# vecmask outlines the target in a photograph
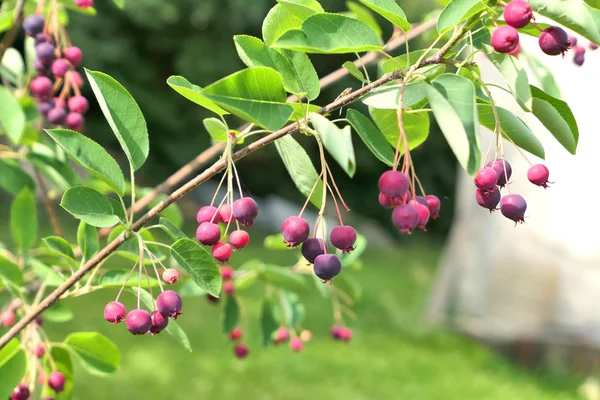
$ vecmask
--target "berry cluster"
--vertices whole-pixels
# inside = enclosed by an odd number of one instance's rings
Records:
[[[33,64],[38,75],[32,79],[30,86],[31,95],[37,100],[39,112],[46,121],[53,125],[66,126],[70,129],[78,131],[83,130],[84,120],[83,115],[87,112],[89,104],[86,98],[81,95],[80,88],[83,84],[83,80],[76,68],[80,65],[82,57],[82,51],[77,47],[70,45],[70,41],[65,32],[56,30],[57,24],[47,23],[41,15],[33,14],[24,19],[23,26],[27,35],[35,38],[35,51],[36,57]],[[66,41],[67,45],[63,46]]]
[[[574,36],[570,36],[569,41],[574,52],[573,63],[579,66],[582,66],[585,60],[585,55],[586,51],[585,47],[578,44],[579,40]],[[588,47],[591,51],[596,50],[599,46],[589,41]]]

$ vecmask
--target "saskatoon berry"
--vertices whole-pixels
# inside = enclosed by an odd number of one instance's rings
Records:
[[[341,333],[344,328],[340,326],[336,325],[330,329],[330,331],[332,338],[336,340],[340,340],[341,338]]]
[[[47,99],[51,96],[53,88],[52,81],[48,77],[42,76],[38,76],[33,79],[30,88],[31,94],[35,97],[41,99]]]
[[[567,33],[561,28],[556,26],[552,26],[543,30],[540,35],[538,41],[539,45],[543,52],[549,55],[557,55],[562,54],[569,49],[570,45]]]
[[[296,216],[292,216],[287,218],[286,218],[282,225],[282,233],[284,237],[284,242],[290,247],[296,247],[305,241],[308,237],[310,233],[310,228],[308,222],[301,218]]]
[[[232,211],[232,207],[228,204],[223,204],[218,208],[218,212],[220,216],[221,221],[226,224],[234,221],[233,213]]]
[[[295,352],[301,352],[303,348],[303,344],[302,340],[298,337],[295,337],[291,339],[289,345],[290,349]]]
[[[436,219],[439,215],[439,214],[441,207],[441,203],[438,197],[434,195],[428,195],[426,196],[425,196],[430,213],[431,218]]]
[[[219,242],[214,245],[212,249],[212,254],[214,258],[223,263],[228,262],[231,255],[233,250],[230,244],[228,243],[223,242]]]
[[[179,273],[176,269],[172,268],[169,268],[163,271],[162,275],[163,281],[167,283],[168,284],[174,284],[178,281],[179,277]]]
[[[94,0],[75,0],[75,4],[80,8],[84,10],[90,7],[93,7],[94,5]]]
[[[237,328],[233,328],[229,335],[229,340],[234,341],[236,341],[242,338],[243,334],[241,329],[236,327]]]
[[[227,293],[226,294],[231,296],[234,293],[235,289],[234,283],[231,281],[227,281],[223,283],[223,292]]]
[[[507,24],[515,28],[522,28],[528,25],[533,16],[533,13],[531,8],[527,2],[522,0],[512,0],[505,6],[503,14],[505,20]]]
[[[28,400],[30,396],[30,392],[28,387],[24,385],[20,384],[15,388],[10,396],[10,400]]]
[[[495,187],[492,191],[485,192],[480,189],[476,189],[476,200],[478,204],[482,207],[490,210],[490,213],[495,210],[501,198],[500,189]]]
[[[50,35],[42,33],[35,35],[35,45],[37,45],[41,43],[47,43],[54,44],[54,40],[53,39]]]
[[[46,117],[48,113],[51,109],[55,107],[55,104],[53,100],[49,100],[47,101],[43,101],[39,102],[37,106],[38,110],[42,116]]]
[[[26,17],[23,21],[23,27],[27,35],[34,37],[42,32],[44,28],[45,23],[44,18],[37,14],[33,14]]]
[[[394,206],[394,198],[387,195],[381,192],[379,194],[378,200],[380,205],[385,208],[393,208]]]
[[[308,330],[303,330],[300,335],[301,340],[304,342],[309,342],[312,338],[312,333]]]
[[[229,266],[223,266],[220,270],[221,276],[223,280],[229,280],[233,278],[234,271],[232,270],[234,269]]]
[[[77,131],[81,131],[83,127],[84,122],[84,118],[81,114],[74,112],[68,113],[65,119],[65,123],[68,128]]]
[[[599,46],[596,44],[592,42],[589,43],[589,47],[591,50],[595,50],[598,49]]]
[[[70,111],[75,112],[82,114],[84,114],[88,111],[89,105],[88,101],[87,100],[84,96],[72,96],[68,101],[68,107]]]
[[[233,214],[234,218],[238,220],[245,226],[252,226],[256,217],[257,217],[259,211],[258,206],[254,199],[249,197],[245,197],[235,201],[233,204]]]
[[[344,327],[342,327],[340,333],[340,340],[347,342],[351,340],[352,338],[352,333],[351,329]]]
[[[66,48],[63,53],[64,57],[74,66],[76,67],[80,65],[82,57],[82,53],[81,49],[75,46],[71,46],[71,47]]]
[[[172,317],[176,319],[181,313],[182,304],[182,300],[178,293],[174,291],[170,290],[166,290],[159,295],[156,300],[156,308],[163,316],[168,317]]]
[[[203,222],[207,222],[218,223],[220,219],[220,215],[218,213],[218,209],[213,206],[203,206],[198,210],[196,217],[198,224],[202,224]]]
[[[52,124],[56,125],[60,125],[64,124],[66,117],[66,112],[64,108],[55,107],[48,112],[47,116],[47,120]]]
[[[235,230],[230,234],[229,239],[230,244],[236,248],[236,249],[240,249],[244,248],[248,245],[249,241],[249,233],[243,230]]]
[[[274,344],[278,344],[287,341],[289,338],[289,333],[287,329],[283,327],[280,327],[276,332],[273,340]]]
[[[33,62],[33,66],[38,75],[42,76],[46,76],[49,75],[49,71],[47,66],[40,60],[36,58],[35,58]]]
[[[411,198],[408,202],[407,204],[411,205],[420,204],[425,206],[428,207],[428,203],[425,197],[421,196],[416,196],[415,200]]]
[[[507,218],[516,222],[524,222],[524,216],[527,206],[525,199],[521,196],[517,194],[510,194],[502,197],[500,204],[500,209],[503,215]]]
[[[578,40],[577,37],[573,36],[568,36],[568,41],[569,39],[570,46],[574,48],[577,47]],[[579,47],[581,47],[580,45]]]
[[[405,175],[400,172],[392,170],[390,170],[383,173],[380,177],[378,183],[379,191],[384,194],[390,197],[398,197],[403,195],[407,192],[408,188],[408,180]]]
[[[496,186],[498,180],[498,176],[496,170],[490,167],[486,167],[479,170],[474,180],[475,185],[480,189],[484,191],[489,191],[493,190]]]
[[[15,314],[14,312],[10,310],[5,310],[7,311],[3,311],[0,315],[0,324],[4,326],[11,326],[14,324],[15,320]]]
[[[42,358],[45,354],[46,353],[45,348],[41,343],[38,343],[35,348],[34,351],[35,356],[38,358]]]
[[[585,60],[585,54],[583,53],[576,53],[573,60],[576,65],[581,66],[584,64]]]
[[[571,41],[571,43],[572,47],[575,54],[584,54],[585,52],[585,48],[581,46],[573,45]]]
[[[55,58],[55,48],[53,44],[47,43],[41,43],[35,46],[35,50],[37,58],[43,62],[49,65]]]
[[[347,253],[352,251],[357,238],[357,234],[354,228],[350,226],[337,226],[332,229],[330,236],[330,241],[333,246],[339,249],[344,253]]]
[[[341,268],[342,268],[340,259],[336,255],[332,254],[323,254],[316,257],[314,263],[314,271],[317,276],[321,279],[325,281],[330,281],[341,272]]]
[[[513,56],[517,56],[520,52],[520,42],[513,50],[507,53],[508,54]]]
[[[240,343],[234,347],[234,353],[237,358],[241,359],[245,358],[248,354],[249,353],[249,349],[247,345]]]
[[[495,51],[502,53],[508,53],[514,50],[519,44],[519,38],[518,31],[511,26],[507,25],[497,27],[492,34],[491,43]]]
[[[419,220],[418,224],[418,228],[422,230],[425,230],[426,225],[429,220],[430,214],[429,208],[419,203],[418,203],[414,205],[414,207],[417,211]]]
[[[310,238],[302,243],[301,252],[304,258],[310,263],[314,263],[315,258],[320,255],[325,253],[324,244],[323,240],[319,238]]]
[[[211,295],[212,294],[207,294],[206,297],[209,302],[215,304],[219,302],[219,298]]]
[[[65,59],[63,58],[59,58],[55,60],[54,60],[51,67],[51,70],[55,77],[60,77],[60,78],[64,77],[67,71],[69,70],[70,66],[69,62]]]
[[[54,100],[55,106],[55,107],[60,108],[66,109],[66,102],[65,100],[60,98],[61,97],[54,97],[53,102]]]
[[[397,229],[402,233],[410,234],[419,224],[419,215],[417,210],[414,206],[410,205],[400,205],[395,207],[392,213],[392,222]]]
[[[168,317],[165,316],[156,310],[151,313],[151,325],[150,332],[154,335],[158,334],[166,328],[168,324]]]
[[[508,181],[511,177],[512,172],[512,168],[509,162],[505,160],[501,159],[497,159],[493,161],[489,161],[486,165],[486,167],[494,169],[496,171],[497,179],[496,185],[501,186],[499,187],[504,187]]]
[[[198,226],[196,233],[197,240],[202,244],[212,246],[219,242],[221,235],[221,231],[218,225],[214,223],[208,222],[203,222]]]
[[[72,85],[74,86],[81,87],[83,86],[84,82],[79,72],[71,70],[67,72],[66,77],[67,81]]]
[[[65,380],[65,376],[60,372],[52,372],[49,377],[48,380],[48,384],[49,386],[54,392],[59,393],[63,391],[64,390]]]
[[[529,181],[534,184],[541,187],[548,188],[549,170],[545,165],[541,164],[536,164],[529,168],[527,175]]]
[[[150,330],[152,323],[150,314],[145,310],[139,309],[135,309],[130,311],[126,319],[126,327],[132,334],[137,335],[144,335]]]
[[[111,323],[115,324],[121,322],[125,317],[127,312],[125,306],[121,303],[117,301],[113,301],[108,303],[105,307],[104,312],[104,316],[105,320]]]

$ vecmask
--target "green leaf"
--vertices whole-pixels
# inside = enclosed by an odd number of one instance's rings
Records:
[[[532,10],[555,21],[580,34],[595,43],[600,43],[600,11],[594,8],[582,1],[576,0],[529,0]]]
[[[273,265],[264,265],[261,275],[264,280],[280,288],[295,291],[303,291],[307,289],[307,284],[303,276],[292,272],[287,268]]]
[[[385,86],[372,91],[366,96],[361,99],[363,103],[371,107],[381,109],[392,109],[397,110],[399,106],[399,97],[402,85],[395,84],[393,85]],[[425,99],[427,95],[426,88],[428,83],[421,81],[417,81],[412,83],[408,83],[404,89],[403,102],[403,108],[409,108],[419,103]]]
[[[393,166],[394,153],[382,132],[378,129],[372,121],[361,113],[355,110],[351,109],[347,111],[347,119],[372,153],[381,161],[389,166]]]
[[[0,187],[13,195],[19,193],[22,189],[26,187],[33,191],[35,190],[35,184],[32,178],[20,168],[20,166],[12,161],[0,159]]]
[[[337,276],[334,283],[335,287],[341,290],[348,295],[354,304],[358,303],[362,297],[362,289],[359,283],[348,274],[344,273]]]
[[[202,93],[202,88],[189,82],[188,80],[181,76],[170,76],[167,80],[167,84],[178,93],[189,100],[219,115],[225,115],[229,113],[221,108]]]
[[[45,131],[52,138],[80,165],[100,179],[104,181],[121,196],[125,193],[125,181],[121,170],[117,163],[102,146],[90,139],[77,132],[64,129],[50,129]]]
[[[282,234],[278,232],[278,234],[269,235],[264,238],[263,244],[266,249],[271,250],[289,250],[289,246],[284,242],[284,238]]]
[[[125,0],[113,0],[113,3],[119,8],[124,8],[125,4]]]
[[[277,4],[269,11],[263,22],[262,29],[262,33],[264,41],[269,47],[280,37],[286,32],[292,29],[300,28],[302,25],[303,19],[299,17],[281,4]]]
[[[539,83],[543,91],[556,98],[560,98],[561,94],[560,89],[552,72],[547,65],[542,62],[536,57],[531,55],[521,48],[519,55],[521,60],[525,60],[529,67],[529,69]]]
[[[22,380],[27,371],[27,357],[21,346],[20,342],[16,339],[13,339],[0,349],[0,398],[4,399],[8,399],[15,388]]]
[[[114,214],[113,207],[110,201],[100,193],[90,188],[80,186],[71,188],[64,193],[60,205],[67,211],[77,218],[93,226],[102,228],[107,227],[111,227],[119,223],[119,217]]]
[[[52,398],[56,400],[70,400],[72,396],[73,385],[74,381],[73,376],[73,367],[70,352],[63,346],[53,345],[44,357],[43,362],[44,369],[47,375],[57,370],[65,375],[65,384],[64,389],[60,394],[56,394],[48,385],[43,385],[41,396],[45,399],[48,398]],[[52,356],[52,362],[48,359]]]
[[[340,129],[326,118],[319,114],[314,113],[310,115],[310,120],[313,126],[318,133],[324,147],[346,173],[349,177],[353,177],[356,171],[356,162],[352,140],[350,126]]]
[[[302,19],[306,19],[307,17],[316,13],[321,13],[325,11],[320,4],[315,0],[278,0],[276,1],[289,11],[295,15]]]
[[[69,321],[73,319],[73,314],[70,308],[69,308],[59,301],[44,311],[43,316],[45,320],[56,323],[60,323]]]
[[[57,236],[50,236],[43,239],[44,243],[53,251],[59,254],[61,254],[71,259],[75,258],[71,245],[67,241],[61,237]]]
[[[4,130],[11,141],[15,144],[19,143],[24,132],[26,119],[25,118],[25,114],[20,104],[10,91],[5,86],[0,86],[0,127]]]
[[[572,154],[575,155],[579,137],[578,127],[574,116],[566,102],[551,96],[534,86],[531,87],[533,98],[533,103],[532,112],[538,119],[559,142],[564,148]]]
[[[22,286],[24,281],[23,278],[23,274],[20,268],[14,263],[8,259],[1,255],[0,256],[0,276],[4,279],[13,283],[18,286]]]
[[[295,327],[302,323],[305,317],[305,308],[300,299],[298,295],[292,292],[282,291],[281,294],[280,306],[279,306],[281,317],[286,326],[297,328]]]
[[[261,334],[261,341],[263,346],[266,347],[272,342],[272,336],[277,329],[279,328],[279,324],[276,320],[274,315],[272,303],[269,299],[265,298],[262,305],[261,312],[260,320]]]
[[[10,221],[10,225],[12,236],[18,248],[23,252],[29,250],[35,243],[37,231],[37,213],[34,193],[27,188],[23,188],[15,197],[11,206]]]
[[[277,130],[285,124],[292,113],[292,108],[285,104],[286,96],[281,75],[272,68],[262,67],[255,67],[239,71],[224,78],[208,86],[203,90],[203,94],[225,109],[237,116],[269,130]]]
[[[12,27],[14,21],[13,20],[13,16],[8,12],[4,12],[0,13],[0,32],[4,32],[8,30]]]
[[[415,113],[409,113],[403,112],[403,122],[404,128],[408,141],[409,149],[413,149],[425,142],[429,134],[430,121],[427,112]],[[398,122],[397,111],[390,109],[381,109],[369,108],[370,115],[377,126],[381,131],[390,145],[395,149],[397,145],[400,132]],[[399,151],[404,152],[404,145],[402,145]]]
[[[230,333],[233,329],[237,326],[239,317],[239,307],[236,298],[233,296],[226,296],[223,317],[223,332],[226,334]]]
[[[334,54],[354,53],[372,50],[376,51],[382,49],[379,38],[375,32],[365,23],[356,19],[337,14],[322,13],[309,16],[302,24],[302,30],[294,29],[286,32],[271,46],[274,47],[311,53]]]
[[[408,22],[405,13],[398,5],[395,0],[358,0],[363,4],[371,9],[405,32],[410,30],[411,26]]]
[[[503,108],[496,106],[500,122],[502,129],[503,135],[509,138],[519,147],[538,157],[545,159],[545,154],[544,149],[542,144],[524,122],[512,112]],[[491,131],[494,131],[496,122],[490,103],[478,103],[479,119],[480,123]]]
[[[342,67],[346,69],[349,73],[349,74],[357,79],[362,82],[366,82],[366,80],[362,72],[358,69],[354,63],[350,61],[347,61],[343,63]]]
[[[211,137],[213,142],[227,142],[228,136],[228,132],[227,128],[222,121],[216,118],[207,118],[203,120],[203,124],[206,129]]]
[[[482,11],[486,8],[486,4],[480,0],[451,0],[444,10],[441,13],[437,23],[437,28],[438,32],[443,33],[455,27],[467,19]]]
[[[503,76],[510,89],[518,103],[524,111],[531,111],[532,103],[532,96],[527,75],[517,58],[509,55],[495,52],[491,46],[487,45],[484,48],[485,53],[498,70]]]
[[[95,254],[99,249],[99,243],[96,228],[81,221],[78,227],[77,236],[78,245],[85,260],[88,260],[95,255]]]
[[[142,166],[147,158],[149,151],[149,140],[146,122],[142,113],[138,105],[130,94],[122,85],[109,75],[102,73],[85,69],[91,87],[106,119],[122,147],[133,169],[136,170]]]
[[[84,366],[90,373],[98,375],[110,374],[115,372],[119,366],[120,362],[120,352],[117,346],[105,336],[96,332],[76,332],[68,335],[64,340],[64,344],[74,351],[80,358]]]
[[[398,70],[402,70],[406,69],[421,59],[425,59],[438,53],[439,49],[434,48],[427,50],[425,49],[413,51],[409,53],[384,61],[382,65],[382,69],[384,73],[390,73]],[[446,64],[432,64],[434,65],[429,65],[416,69],[419,73],[424,75],[428,78],[431,79],[445,72],[446,68]],[[454,53],[450,52],[447,54],[451,55]],[[425,54],[425,57],[421,57]]]
[[[56,271],[42,262],[34,258],[28,258],[28,263],[32,268],[35,273],[43,280],[46,286],[51,287],[57,287],[64,283],[66,280],[62,274]]]
[[[222,281],[220,272],[212,256],[206,249],[196,242],[187,238],[183,238],[176,241],[171,248],[171,254],[181,267],[186,270],[197,285],[212,295],[218,297],[221,289]]]
[[[12,47],[8,47],[5,51],[0,64],[0,76],[2,76],[16,87],[21,87],[23,84],[23,80],[25,73],[25,63],[21,54],[18,50]]]
[[[278,152],[292,180],[298,189],[304,195],[308,197],[319,177],[308,155],[301,145],[291,136],[287,135],[279,139],[274,142]],[[323,188],[322,181],[319,181],[310,201],[316,206],[320,208]]]
[[[164,231],[174,240],[182,239],[188,237],[179,228],[168,219],[164,217],[159,218],[159,223]]]
[[[354,16],[358,19],[370,26],[373,31],[381,38],[382,30],[373,14],[369,10],[369,9],[355,2],[351,1],[347,1],[346,4],[347,7]]]
[[[110,269],[100,277],[97,284],[103,287],[114,287],[119,288],[124,285],[128,287],[137,287],[140,285],[147,288],[149,279],[151,287],[157,287],[159,284],[158,280],[153,275],[153,271],[148,278],[143,275],[141,281],[138,273],[133,272],[130,276],[130,270],[124,269]]]

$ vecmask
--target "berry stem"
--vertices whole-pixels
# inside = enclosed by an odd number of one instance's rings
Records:
[[[299,218],[301,218],[310,201],[310,200],[320,181],[323,174],[323,172],[321,172],[317,178],[302,208],[299,214],[298,215]]]
[[[350,209],[345,202],[343,198],[339,189],[338,188],[332,173],[328,165],[326,165],[327,171],[328,172],[331,179],[332,184],[342,204],[346,211],[350,211]]]
[[[156,266],[155,262],[149,249],[145,246],[145,249],[148,254],[150,260],[156,275],[159,285],[159,287],[161,291],[161,293],[164,292],[164,291],[160,275]]]
[[[129,280],[139,261],[138,259],[134,264],[129,273],[117,295],[115,301],[118,301],[123,291]]]
[[[130,171],[131,191],[131,210],[129,214],[128,227],[128,229],[130,229],[132,224],[133,224],[135,205],[136,198],[135,195],[135,172],[133,168],[134,167],[130,167]]]
[[[226,176],[227,176],[227,173],[224,173],[218,185],[213,197],[211,201],[210,206],[213,206],[215,201],[217,197],[223,182],[224,181]]]
[[[338,204],[338,203],[331,187],[329,184],[326,185],[332,197],[334,204],[338,217],[339,221],[341,226],[344,226],[343,220],[342,218]]]

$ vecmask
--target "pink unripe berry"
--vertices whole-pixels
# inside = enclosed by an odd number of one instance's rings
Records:
[[[45,355],[46,351],[44,346],[40,343],[38,343],[35,348],[34,350],[34,354],[37,358],[41,358]]]
[[[137,335],[143,335],[147,333],[150,329],[152,325],[151,317],[149,313],[145,310],[139,309],[134,309],[129,312],[126,319],[126,327],[132,334]]]
[[[383,173],[380,177],[378,183],[378,187],[380,192],[390,197],[399,197],[403,195],[407,192],[408,188],[408,180],[405,175],[400,172],[392,170],[390,170]]]
[[[234,271],[232,267],[228,266],[222,266],[220,270],[221,276],[223,280],[229,280],[233,278]]]
[[[244,248],[248,245],[250,237],[248,233],[249,232],[247,232],[243,230],[235,230],[230,234],[229,239],[230,244],[236,248],[236,249],[240,249]]]
[[[352,338],[352,333],[351,329],[343,327],[340,332],[340,339],[347,342],[351,340]]]
[[[498,179],[497,171],[490,167],[486,167],[479,170],[474,180],[475,185],[480,189],[484,191],[489,191],[493,190],[496,186]]]
[[[249,353],[249,349],[247,345],[240,343],[234,347],[234,352],[236,357],[240,359],[241,359],[245,358],[248,354]]]
[[[259,210],[258,206],[255,200],[249,197],[245,197],[234,201],[232,209],[234,218],[238,220],[243,225],[248,227],[253,225],[254,221],[258,214]]]
[[[439,214],[441,207],[441,203],[438,197],[434,195],[428,195],[426,196],[425,196],[430,213],[431,218],[436,219],[439,215]]]
[[[527,175],[529,181],[534,184],[541,187],[548,188],[549,170],[545,165],[541,164],[536,164],[529,168]]]
[[[282,233],[284,237],[284,242],[290,247],[296,247],[305,241],[308,237],[310,233],[310,228],[308,222],[301,218],[296,216],[292,216],[287,218],[286,218],[282,225]]]
[[[495,159],[497,160],[487,162],[486,166],[495,170],[497,175],[497,180],[496,185],[501,186],[499,187],[504,187],[508,181],[511,177],[512,173],[512,168],[509,162],[503,159]]]
[[[310,238],[302,243],[301,252],[304,258],[310,263],[314,263],[315,258],[320,255],[325,253],[324,244],[323,240],[319,238]]]
[[[227,281],[223,283],[223,292],[224,292],[228,295],[232,295],[235,291],[235,287],[233,282],[231,281]]]
[[[584,64],[585,60],[585,54],[583,53],[576,53],[574,56],[573,61],[576,65],[581,66]]]
[[[19,384],[13,391],[10,396],[10,400],[29,400],[30,394],[28,387],[22,384]]]
[[[179,273],[176,269],[172,268],[167,268],[169,269],[164,270],[162,274],[162,278],[165,283],[170,284],[175,284],[179,279]]]
[[[290,341],[289,346],[292,351],[297,352],[301,352],[303,348],[303,344],[302,340],[298,337],[293,337]]]
[[[215,259],[225,264],[229,259],[233,251],[232,246],[228,243],[223,242],[219,242],[214,245],[212,249],[212,254]]]
[[[419,220],[418,224],[418,228],[422,230],[426,230],[425,229],[430,217],[430,212],[428,207],[423,205],[419,203],[413,205],[417,211]]]
[[[94,0],[75,0],[75,4],[80,8],[84,10],[90,7],[93,7],[94,5]]]
[[[73,70],[69,70],[66,75],[66,79],[72,86],[81,87],[82,87],[84,83],[83,79],[79,73],[79,72]]]
[[[80,131],[82,130],[84,122],[84,118],[81,114],[74,112],[72,112],[66,115],[65,122],[66,126],[71,130]]]
[[[151,314],[151,325],[150,332],[154,335],[158,334],[165,329],[168,325],[168,317],[155,310]]]
[[[324,281],[330,281],[341,272],[342,267],[340,259],[336,255],[332,254],[323,254],[316,257],[314,263],[314,271],[315,275]]]
[[[511,26],[507,25],[497,27],[492,34],[491,39],[491,43],[494,50],[500,53],[508,53],[514,50],[519,44],[519,38],[518,31]]]
[[[68,107],[70,111],[82,114],[84,114],[88,111],[89,105],[88,101],[87,100],[84,96],[72,96],[68,101]]]
[[[105,307],[104,312],[104,316],[105,320],[109,322],[114,324],[119,323],[125,319],[127,312],[125,306],[121,303],[117,301],[113,301],[108,303]]]
[[[199,225],[196,232],[196,236],[199,242],[205,245],[209,245],[210,246],[214,245],[219,242],[221,235],[221,231],[218,225],[214,223],[208,222],[204,222]]]
[[[510,194],[503,197],[500,202],[500,209],[503,215],[507,218],[516,222],[524,222],[524,216],[527,206],[525,199],[521,195],[515,194]]]
[[[64,390],[65,380],[65,376],[60,372],[52,372],[49,377],[48,380],[48,384],[49,386],[54,392],[59,393],[63,391]]]
[[[236,341],[242,338],[243,336],[242,330],[240,328],[234,327],[236,328],[233,328],[229,335],[229,340],[234,341]]]
[[[344,328],[340,326],[336,325],[329,330],[333,339],[338,340],[342,339],[341,338],[341,332]]]
[[[392,213],[392,222],[397,229],[402,233],[409,234],[419,225],[419,216],[418,212],[415,207],[411,205],[404,204],[395,207]]]
[[[561,28],[556,26],[552,26],[543,30],[540,35],[538,41],[539,45],[543,52],[549,55],[557,55],[562,54],[569,49],[570,45],[567,33]]]
[[[170,290],[166,290],[159,295],[156,300],[156,308],[163,316],[168,317],[172,317],[175,319],[181,314],[182,300],[178,293],[174,291]]]
[[[482,207],[490,210],[490,213],[495,210],[501,198],[500,189],[496,187],[491,191],[484,192],[480,189],[476,189],[476,200],[478,204]]]
[[[220,216],[221,222],[225,223],[226,224],[234,221],[235,219],[233,215],[232,207],[228,204],[223,204],[218,208],[218,212]]]
[[[357,234],[354,228],[346,225],[347,226],[337,226],[332,229],[330,235],[330,243],[335,247],[339,249],[344,253],[347,253],[352,251],[357,238]]]
[[[48,77],[42,76],[36,76],[32,81],[30,87],[31,94],[35,97],[41,99],[47,99],[51,96],[53,88],[52,81]]]
[[[505,20],[507,24],[515,28],[522,28],[528,25],[533,16],[532,10],[530,6],[526,1],[520,0],[512,0],[505,6],[503,14]]]
[[[7,311],[3,311],[0,315],[0,324],[8,327],[13,325],[15,321],[15,314],[14,312],[10,310],[5,310]]]
[[[289,338],[289,333],[287,329],[283,327],[280,327],[276,332],[273,340],[274,344],[278,344],[287,341]]]
[[[204,222],[211,222],[217,224],[220,220],[220,216],[216,207],[212,206],[203,206],[198,210],[196,217],[198,224],[202,224]]]
[[[520,42],[513,50],[507,53],[507,54],[517,57],[520,52]]]
[[[52,73],[53,73],[55,77],[59,77],[61,78],[65,76],[66,72],[70,69],[70,65],[68,61],[66,59],[62,58],[57,58],[59,59],[54,60],[51,67]]]

